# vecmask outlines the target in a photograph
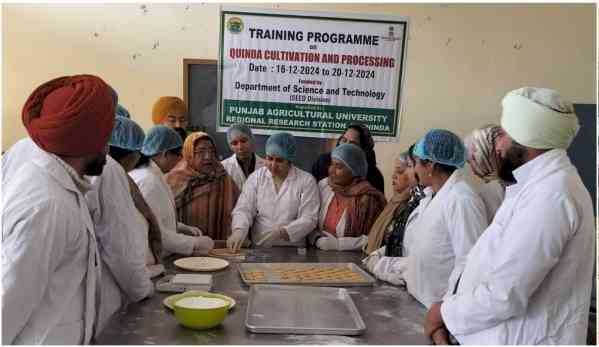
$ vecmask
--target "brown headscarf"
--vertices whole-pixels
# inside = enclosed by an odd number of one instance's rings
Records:
[[[384,195],[367,182],[364,177],[355,177],[353,183],[347,186],[342,186],[332,183],[329,179],[329,185],[332,189],[338,199],[342,200],[348,207],[348,217],[349,223],[346,224],[346,228],[344,235],[348,237],[356,237],[362,235],[368,234],[371,227],[387,203]]]
[[[396,210],[410,199],[410,189],[406,189],[400,193],[395,193],[378,217],[370,229],[368,236],[368,244],[365,252],[369,254],[381,247],[386,236],[386,232],[389,226],[389,223],[393,220]]]
[[[191,164],[194,158],[194,148],[197,142],[202,139],[209,139],[215,148],[213,139],[207,134],[203,132],[194,132],[187,137],[184,143],[182,153],[184,158],[166,175],[166,179],[175,197],[178,219],[182,223],[200,228],[205,234],[216,240],[224,240],[231,234],[231,213],[239,196],[239,190],[220,162],[214,157],[213,165],[206,167],[194,168]]]
[[[469,136],[465,138],[464,142],[467,152],[467,157],[474,173],[485,181],[487,182],[498,179],[499,160],[495,151],[495,141],[502,129],[497,125],[489,125],[482,128],[474,130]]]

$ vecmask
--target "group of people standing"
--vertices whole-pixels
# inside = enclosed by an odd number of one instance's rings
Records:
[[[220,162],[213,137],[203,132],[186,133],[187,109],[181,98],[163,96],[154,104],[152,118],[155,126],[145,132],[118,102],[118,94],[97,76],[83,75],[58,78],[39,86],[26,101],[21,118],[30,136],[13,145],[2,158],[3,342],[9,344],[90,343],[116,310],[154,294],[151,278],[163,272],[162,259],[171,254],[205,254],[220,240],[234,251],[243,247],[310,246],[329,251],[363,250],[367,255],[362,262],[378,279],[402,286],[429,310],[424,332],[437,343],[553,344],[584,343],[591,292],[595,234],[591,199],[565,152],[579,129],[572,105],[549,88],[520,88],[504,97],[501,124],[474,130],[464,141],[446,129],[431,129],[397,159],[393,174],[393,197],[386,202],[383,176],[377,168],[373,139],[365,125],[349,125],[332,151],[319,157],[309,173],[295,166],[296,143],[293,135],[283,132],[271,135],[266,142],[264,159],[257,155],[251,128],[237,123],[227,130],[227,141],[234,155]],[[466,161],[484,184],[470,184],[463,169]]]

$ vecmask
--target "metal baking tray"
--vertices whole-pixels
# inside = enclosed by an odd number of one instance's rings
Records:
[[[351,263],[241,263],[238,268],[241,277],[244,282],[249,285],[260,284],[287,284],[302,285],[325,286],[372,286],[376,281],[375,279],[355,264]],[[333,268],[341,268],[351,270],[355,275],[356,280],[338,279],[308,279],[286,278],[282,276],[280,271],[313,269],[318,270],[330,269]],[[255,273],[257,272],[264,273],[262,278],[251,277],[249,273]]]
[[[275,285],[256,285],[251,287],[245,325],[248,330],[255,333],[341,335],[359,335],[365,332],[366,326],[359,313],[353,301],[345,288]]]

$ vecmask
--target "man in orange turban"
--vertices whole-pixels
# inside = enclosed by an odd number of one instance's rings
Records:
[[[173,129],[180,135],[183,141],[184,141],[187,135],[185,128],[186,129],[188,122],[187,108],[183,100],[177,97],[171,96],[162,96],[155,103],[152,110],[152,120],[155,125],[164,125]]]
[[[41,85],[29,97],[23,108],[22,119],[37,152],[18,168],[3,184],[2,229],[2,304],[2,316],[11,318],[2,320],[2,340],[7,344],[90,344],[96,322],[98,286],[100,279],[100,259],[92,220],[84,194],[93,186],[83,175],[101,175],[106,158],[107,144],[112,131],[115,109],[114,92],[99,76],[79,75],[58,78]]]

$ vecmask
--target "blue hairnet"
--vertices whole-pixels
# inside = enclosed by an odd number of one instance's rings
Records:
[[[419,158],[446,165],[453,166],[457,168],[463,168],[465,161],[465,148],[461,139],[456,135],[448,130],[440,129],[432,129],[426,133],[426,135],[419,140],[415,146],[413,154]]]
[[[131,118],[128,110],[120,104],[117,104],[116,109],[116,116],[119,116],[127,118]]]
[[[150,129],[144,141],[141,153],[150,157],[158,154],[167,151],[180,147],[182,147],[183,143],[179,134],[174,130],[161,124]]]
[[[366,177],[368,170],[368,166],[365,153],[361,148],[353,144],[346,143],[335,147],[331,153],[331,157],[335,159],[339,160],[344,163],[346,167],[350,169],[354,177]]]
[[[296,151],[296,143],[294,137],[290,133],[282,132],[271,135],[268,139],[266,143],[265,148],[266,155],[279,157],[292,162],[295,157]]]
[[[138,151],[141,149],[144,142],[145,135],[143,129],[136,123],[134,121],[124,117],[116,116],[115,119],[110,141],[109,140],[109,145],[132,151]]]
[[[246,136],[249,140],[253,142],[254,138],[252,132],[252,130],[247,126],[243,124],[232,124],[228,129],[226,134],[227,142],[230,146],[231,142],[238,136],[241,134],[246,135]]]

